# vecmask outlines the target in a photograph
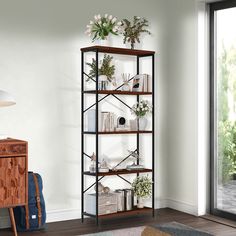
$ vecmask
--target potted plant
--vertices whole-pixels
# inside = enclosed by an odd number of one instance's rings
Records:
[[[136,42],[140,43],[140,38],[141,34],[146,33],[150,35],[151,34],[149,30],[146,29],[146,27],[150,26],[148,25],[148,21],[147,19],[136,16],[133,17],[133,22],[129,21],[128,19],[124,19],[122,20],[123,32],[124,40],[123,38],[123,43],[126,44],[127,42],[130,43],[131,47],[131,49],[134,49],[134,46]]]
[[[104,14],[106,15],[102,16],[99,14],[94,16],[94,21],[90,21],[89,25],[87,25],[87,29],[85,32],[88,36],[92,37],[92,41],[94,42],[96,40],[100,40],[103,42],[109,38],[107,37],[111,34],[114,35],[118,35],[120,31],[122,23],[121,21],[117,21],[117,18],[112,16],[113,15]]]
[[[139,176],[133,181],[132,186],[132,190],[134,191],[134,195],[137,196],[138,200],[138,204],[137,207],[139,208],[143,208],[144,206],[144,202],[142,201],[146,198],[150,197],[152,192],[152,180],[147,176]]]
[[[109,82],[112,83],[113,81],[113,76],[115,72],[115,67],[116,66],[112,65],[112,61],[113,57],[109,55],[105,54],[103,60],[100,61],[100,67],[98,68],[99,82],[99,89],[102,90],[100,89],[106,90]],[[89,76],[86,81],[89,81],[91,77],[92,78],[95,78],[96,76],[97,67],[96,65],[96,61],[93,57],[92,62],[93,63],[86,63],[90,68]]]
[[[146,100],[140,100],[142,101],[138,102],[132,106],[131,113],[135,115],[137,115],[136,116],[138,120],[138,124],[139,130],[145,130],[146,126],[147,126],[147,122],[148,122],[146,118],[147,115],[152,112],[152,107],[148,101]]]

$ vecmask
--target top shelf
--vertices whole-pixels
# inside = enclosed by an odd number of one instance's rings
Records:
[[[140,50],[131,49],[123,48],[112,47],[98,46],[91,46],[89,47],[81,48],[81,51],[84,52],[95,52],[97,51],[102,53],[117,54],[125,55],[138,56],[150,56],[155,54],[155,52],[154,51]]]

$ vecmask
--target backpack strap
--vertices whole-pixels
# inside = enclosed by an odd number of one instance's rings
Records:
[[[26,224],[26,228],[28,231],[30,227],[29,222],[29,208],[27,203],[25,206],[25,218]]]
[[[39,228],[41,226],[42,218],[42,213],[40,201],[40,197],[39,188],[37,176],[33,173],[33,177],[35,185],[35,190],[36,190],[35,192],[36,202],[38,210],[38,224]]]

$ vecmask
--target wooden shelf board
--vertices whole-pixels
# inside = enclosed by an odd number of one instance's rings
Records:
[[[148,213],[152,212],[152,208],[147,207],[141,208],[139,208],[135,207],[135,208],[129,211],[125,211],[114,213],[102,215],[100,215],[97,217],[101,218],[117,217],[122,216],[134,215],[139,214]],[[89,213],[84,212],[84,216],[85,215],[92,217],[96,217],[95,215],[87,214]]]
[[[99,46],[91,46],[89,47],[81,48],[82,53],[83,52],[87,52],[92,51],[90,52],[97,51],[103,53],[118,54],[134,56],[150,56],[155,54],[155,51],[141,50],[132,49],[122,48],[113,47]]]
[[[98,90],[97,93],[100,94],[110,94],[125,95],[152,95],[152,92],[139,92],[129,91],[113,90]],[[91,94],[96,94],[96,90],[87,90],[89,91],[84,91],[84,93]]]
[[[139,134],[152,133],[152,131],[145,131],[147,130],[141,131],[141,130],[139,131],[119,131],[103,132],[98,132],[99,135],[103,135],[116,134]],[[96,134],[96,132],[84,131],[84,134]]]
[[[152,172],[152,170],[150,169],[134,170],[130,170],[122,169],[124,170],[110,171],[106,173],[99,172],[98,175],[99,176],[104,176],[119,175],[130,174],[141,173],[145,173]],[[85,175],[96,176],[96,173],[90,173],[89,171],[85,171],[84,173]]]

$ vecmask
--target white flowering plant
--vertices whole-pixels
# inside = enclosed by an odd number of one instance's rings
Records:
[[[131,113],[137,116],[138,117],[143,117],[147,115],[147,114],[152,112],[152,107],[148,101],[146,100],[140,100],[142,101],[138,102],[132,106]]]
[[[89,24],[88,26],[87,24],[87,29],[85,32],[88,36],[92,37],[92,41],[99,40],[99,39],[104,40],[106,39],[109,34],[117,35],[120,33],[121,29],[122,22],[117,20],[117,18],[112,16],[113,15],[104,14],[106,15],[102,16],[99,14],[94,16],[94,21],[91,20]]]
[[[134,195],[141,198],[147,198],[151,196],[152,192],[152,180],[147,176],[139,176],[133,181],[132,186],[132,190],[134,191]]]

